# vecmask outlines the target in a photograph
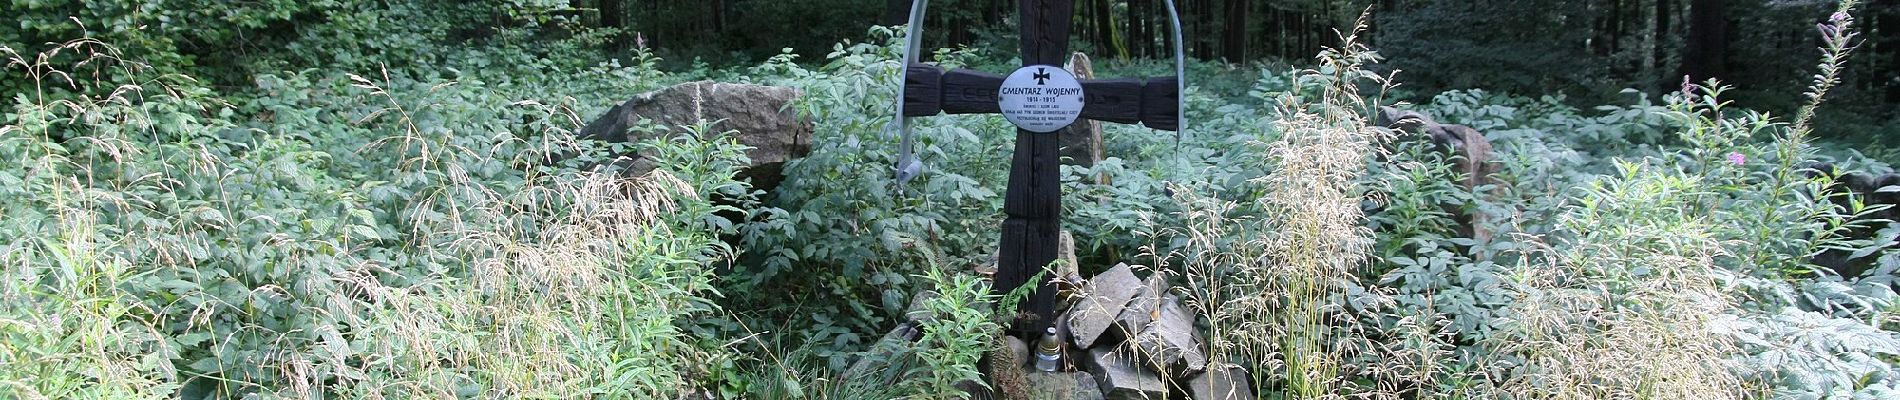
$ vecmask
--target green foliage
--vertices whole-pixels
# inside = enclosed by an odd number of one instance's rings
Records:
[[[806,94],[794,108],[816,121],[813,154],[785,165],[786,180],[766,201],[768,217],[744,227],[743,244],[748,251],[741,271],[730,279],[732,293],[771,292],[777,297],[734,299],[741,302],[759,301],[752,309],[775,313],[792,311],[782,307],[816,301],[816,323],[803,329],[809,340],[834,344],[819,354],[832,358],[832,367],[840,369],[865,335],[885,330],[884,323],[905,307],[909,294],[922,289],[911,277],[925,272],[913,246],[928,246],[944,256],[940,263],[966,269],[994,249],[995,225],[991,218],[1000,210],[1000,188],[985,183],[1002,181],[1007,163],[1003,161],[1003,122],[975,117],[923,122],[916,128],[922,138],[917,150],[930,169],[906,189],[895,186],[890,169],[897,157],[894,132],[888,131],[889,103],[868,100],[895,97],[900,44],[888,29],[873,28],[874,43],[841,43],[825,65],[814,71],[793,63],[788,53],[753,69],[755,79],[798,88]]]
[[[257,98],[228,103],[188,78],[132,61],[97,41],[76,41],[48,50],[93,56],[78,61],[4,51],[13,60],[7,74],[62,93],[28,92],[14,96],[0,128],[0,151],[22,161],[5,169],[8,223],[0,225],[6,263],[0,385],[9,396],[33,398],[217,397],[668,396],[684,391],[727,353],[723,342],[690,336],[685,328],[714,312],[711,263],[732,257],[706,216],[731,207],[715,205],[709,197],[747,191],[731,177],[745,157],[734,144],[691,136],[644,145],[665,171],[643,178],[618,177],[617,172],[584,170],[610,152],[596,144],[576,143],[571,133],[588,105],[559,93],[597,88],[598,83],[546,86],[310,71],[256,77]],[[650,72],[601,67],[584,75],[611,85],[651,85],[610,78],[655,76]],[[140,86],[78,78],[98,69]],[[562,165],[546,165],[549,153],[591,153]],[[553,81],[526,65],[516,78]]]
[[[574,36],[557,14],[568,7],[565,1],[519,0],[502,4],[416,1],[290,0],[244,1],[179,0],[136,2],[112,1],[84,1],[76,2],[23,0],[0,3],[0,13],[18,18],[17,29],[0,30],[0,44],[19,49],[37,49],[83,37],[118,46],[117,56],[149,64],[155,75],[184,74],[229,86],[246,85],[254,75],[315,68],[349,71],[402,68],[402,72],[425,73],[457,53],[479,52],[492,56],[510,52],[486,52],[487,47],[466,44],[503,44],[530,51],[513,54],[555,53],[565,47],[598,45],[600,37]],[[71,52],[47,53],[55,64],[71,65],[90,55]],[[0,81],[0,88],[11,90],[32,87],[35,81],[9,76]],[[587,60],[567,53],[567,57],[538,57],[537,62],[552,60]],[[132,76],[108,75],[97,77],[129,84]],[[595,63],[589,61],[569,66],[578,69]]]
[[[1014,130],[995,116],[946,116],[916,121],[926,173],[901,188],[892,181],[896,134],[886,129],[898,87],[898,32],[881,27],[806,64],[792,50],[740,69],[694,61],[690,71],[663,73],[653,52],[638,48],[612,60],[597,51],[625,32],[573,29],[565,2],[537,0],[487,4],[388,2],[73,4],[18,1],[2,6],[24,29],[0,32],[9,97],[0,117],[0,178],[0,384],[0,398],[678,397],[690,391],[734,398],[954,397],[982,378],[975,366],[1024,292],[995,296],[976,270],[991,263]],[[1613,104],[1584,109],[1562,95],[1528,98],[1470,89],[1437,93],[1414,109],[1485,132],[1498,167],[1487,184],[1467,189],[1455,156],[1416,139],[1365,128],[1365,112],[1379,104],[1365,47],[1325,53],[1320,66],[1190,64],[1189,130],[1180,136],[1115,123],[1105,127],[1107,159],[1090,168],[1063,167],[1065,226],[1079,238],[1083,271],[1134,260],[1172,277],[1203,320],[1214,364],[1249,365],[1256,389],[1294,397],[1442,398],[1657,397],[1892,397],[1900,383],[1893,245],[1900,228],[1870,217],[1879,207],[1828,208],[1828,182],[1800,174],[1808,159],[1885,173],[1884,154],[1811,139],[1818,101],[1838,78],[1852,31],[1836,20],[1813,96],[1790,125],[1733,104],[1720,84],[1689,85],[1658,100],[1627,90]],[[793,110],[816,124],[812,155],[785,165],[786,182],[769,194],[734,180],[746,152],[704,122],[662,139],[621,145],[576,141],[573,128],[631,94],[698,77],[790,86],[805,92]],[[1425,68],[1421,82],[1446,85],[1465,73],[1531,89],[1549,83],[1495,70],[1514,65],[1568,84],[1594,85],[1602,71],[1565,69],[1540,42],[1578,39],[1563,24],[1435,30],[1461,12],[1448,2],[1423,2],[1416,20],[1390,22],[1385,29],[1459,35],[1505,29],[1508,51]],[[1866,254],[1878,265],[1864,276],[1841,277],[1808,262],[1828,249]],[[1014,65],[1007,50],[938,50],[937,63],[997,70]],[[1167,75],[1169,62],[1103,60],[1101,76]],[[636,150],[661,165],[646,177],[622,176],[613,157]],[[1382,40],[1391,54],[1465,48]],[[1507,8],[1556,13],[1582,6],[1510,1]],[[916,336],[867,345],[895,325],[911,326]],[[852,364],[883,366],[891,374],[853,375]],[[929,317],[914,323],[898,313],[912,308]]]
[[[1743,386],[1723,361],[1734,352],[1728,339],[1715,334],[1707,327],[1712,316],[1728,312],[1732,302],[1719,286],[1728,276],[1716,266],[1716,259],[1728,256],[1714,227],[1717,221],[1699,207],[1711,194],[1701,179],[1632,163],[1619,163],[1620,174],[1582,188],[1576,204],[1559,217],[1561,231],[1569,238],[1545,264],[1520,264],[1507,279],[1512,299],[1499,333],[1487,338],[1500,353],[1524,357],[1524,364],[1500,389],[1523,398],[1741,398]]]
[[[951,276],[940,270],[932,269],[924,278],[936,286],[939,294],[924,301],[921,307],[932,317],[921,322],[923,335],[916,345],[916,356],[924,362],[917,367],[923,369],[924,379],[901,382],[899,387],[910,386],[912,390],[899,390],[915,394],[921,398],[961,398],[967,395],[959,386],[965,382],[981,383],[985,381],[977,369],[977,362],[991,350],[992,336],[1002,328],[983,305],[996,301],[987,282],[971,274],[959,274]]]

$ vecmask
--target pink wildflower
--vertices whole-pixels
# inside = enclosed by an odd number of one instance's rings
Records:
[[[1736,165],[1743,165],[1746,161],[1746,156],[1741,153],[1737,152],[1731,152],[1727,155],[1728,161]]]

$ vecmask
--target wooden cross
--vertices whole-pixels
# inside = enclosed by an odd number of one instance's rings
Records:
[[[1006,218],[1002,225],[999,258],[993,289],[997,293],[1006,293],[1024,284],[1042,268],[1057,258],[1060,213],[1059,138],[1069,126],[1055,132],[1040,133],[1018,128],[1004,206]],[[1117,123],[1140,123],[1154,129],[1177,130],[1179,110],[1177,77],[1158,77],[1142,79],[1079,80],[1083,101],[1080,118]],[[939,114],[1004,113],[998,99],[1006,77],[978,71],[950,70],[923,64],[908,65],[903,97],[905,117],[933,116]],[[1021,34],[1021,54],[1026,69],[1041,66],[1058,71],[1067,55],[1073,12],[1073,0],[1023,0],[1019,2]],[[1011,330],[1020,333],[1037,333],[1054,324],[1055,289],[1051,285],[1053,274],[1046,274],[1020,309],[1035,314],[1036,320],[1017,319]],[[1052,77],[1040,70],[1031,78],[1041,85]]]

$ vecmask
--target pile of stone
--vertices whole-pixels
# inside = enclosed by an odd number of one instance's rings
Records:
[[[1235,365],[1216,369],[1203,351],[1205,342],[1196,326],[1196,316],[1174,292],[1163,274],[1146,272],[1144,267],[1118,264],[1086,280],[1079,277],[1071,234],[1063,232],[1059,241],[1061,259],[1057,285],[1062,289],[1055,326],[1061,354],[1058,369],[1050,373],[1033,368],[1038,345],[1036,338],[1004,337],[1004,347],[986,358],[984,370],[990,385],[960,384],[976,399],[1096,400],[1105,399],[1178,399],[1211,400],[1254,399],[1246,370]],[[868,355],[849,368],[847,376],[887,383],[917,377],[905,376],[916,371],[892,364],[902,350],[922,336],[918,326],[930,317],[917,306],[935,294],[925,292],[913,297],[904,322],[883,338]]]
[[[1139,267],[1119,264],[1083,282],[1070,278],[1066,284],[1073,289],[1065,294],[1057,325],[1058,336],[1065,344],[1063,371],[1087,371],[1083,372],[1030,372],[1032,392],[1048,392],[1038,383],[1037,375],[1058,376],[1049,380],[1059,384],[1087,379],[1104,399],[1165,399],[1183,395],[1192,399],[1253,399],[1242,370],[1233,368],[1210,372],[1201,337],[1195,326],[1196,315],[1186,309],[1161,274],[1153,273],[1144,278],[1137,275]],[[1033,346],[1024,344],[1024,351],[1033,353]],[[1023,359],[1033,359],[1035,354],[1025,354]]]

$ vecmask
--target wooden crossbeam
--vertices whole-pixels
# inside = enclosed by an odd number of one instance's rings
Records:
[[[1110,79],[1081,79],[1085,101],[1080,117],[1105,122],[1131,124],[1138,123],[1153,129],[1171,131],[1178,129],[1178,94],[1177,77],[1162,77]],[[997,94],[1005,76],[981,71],[957,69],[947,71],[940,67],[926,64],[913,64],[908,67],[904,96],[906,118],[951,114],[1000,113]]]

